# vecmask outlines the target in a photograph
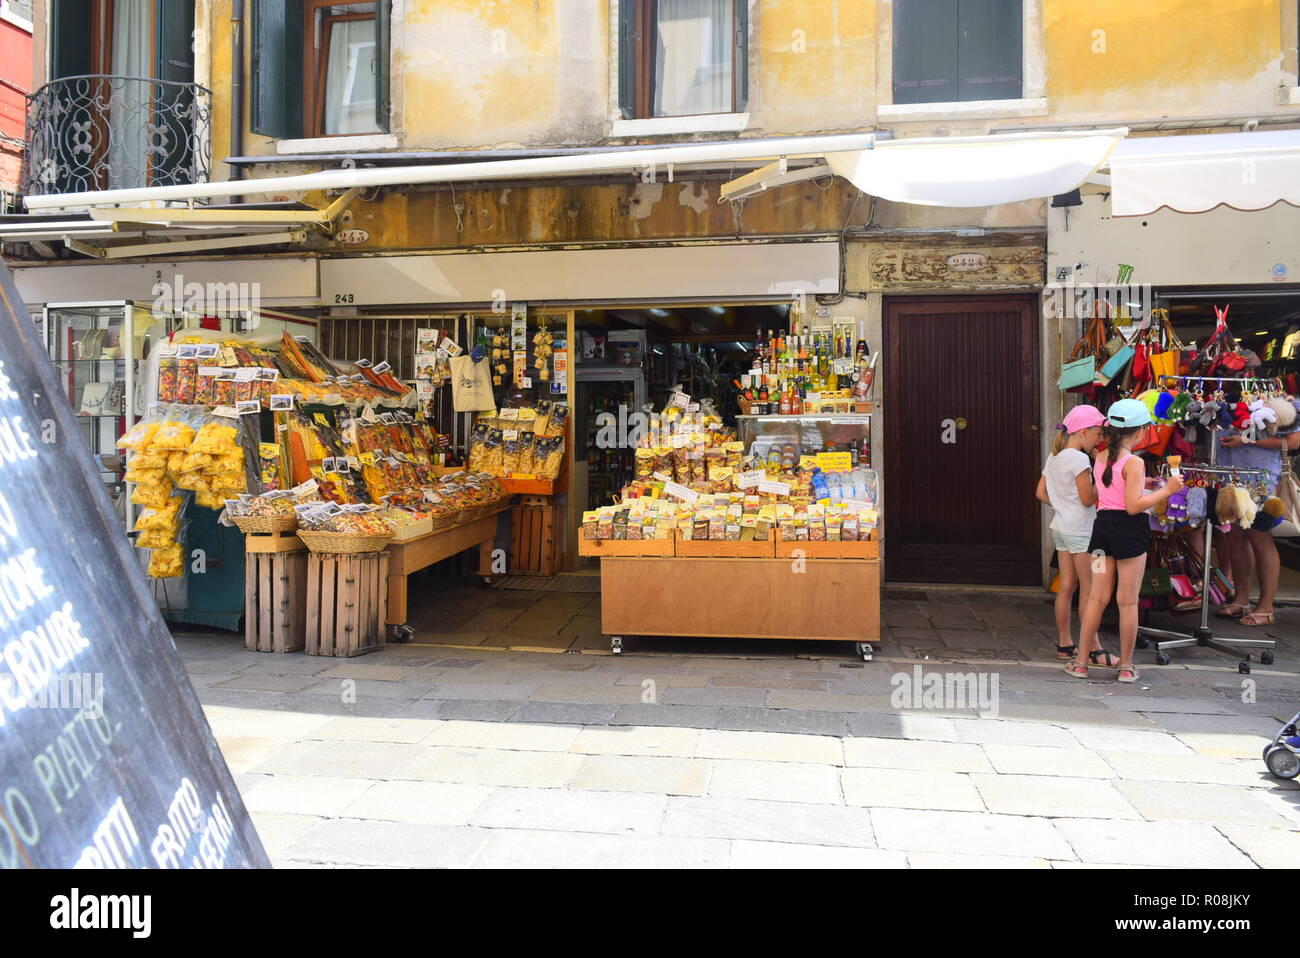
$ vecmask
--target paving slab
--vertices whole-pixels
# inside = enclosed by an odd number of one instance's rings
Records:
[[[538,688],[539,684],[536,680],[514,684],[458,682],[459,683],[437,682],[427,694],[426,698],[440,700],[473,700],[512,701],[521,702],[528,699]]]
[[[599,833],[652,836],[658,833],[668,798],[664,795],[644,793],[618,793],[562,789],[504,787],[495,789],[471,817],[471,825],[488,828],[516,828],[563,831],[573,833]]]
[[[715,727],[724,730],[774,732],[842,737],[847,731],[847,718],[844,713],[804,710],[760,708],[724,707],[719,710]]]
[[[349,819],[331,819],[297,837],[286,850],[286,856],[307,861],[319,861],[358,866],[430,868],[462,868],[472,866],[492,834],[483,829]]]
[[[1118,780],[1115,786],[1145,818],[1151,821],[1201,822],[1212,825],[1227,824],[1252,824],[1286,828],[1288,821],[1262,802],[1254,790],[1236,786],[1193,783],[1181,783],[1173,789],[1167,783]]]
[[[232,736],[217,734],[216,739],[228,766],[233,773],[245,772],[257,767],[285,746],[296,740],[292,738],[282,737],[273,738]]]
[[[1065,729],[1045,724],[1005,720],[955,720],[954,724],[959,742],[982,744],[1001,744],[1026,746],[1073,747],[1077,742]]]
[[[1074,858],[1069,845],[1048,819],[1023,816],[953,811],[941,811],[887,808],[876,808],[870,811],[878,847],[909,852],[928,852],[1058,859]]]
[[[741,839],[869,848],[875,847],[869,813],[866,809],[826,804],[809,804],[748,799],[671,797],[663,823],[662,834],[667,835],[712,838]]]
[[[1214,758],[1189,751],[1181,754],[1115,751],[1106,750],[1099,753],[1120,778],[1153,782],[1200,783],[1263,788],[1271,786],[1276,780],[1267,775],[1262,762]]]
[[[377,718],[363,717],[341,717],[329,720],[306,735],[306,739],[360,742],[381,742],[415,744],[426,738],[442,721],[388,717]]]
[[[281,859],[288,848],[302,836],[327,820],[320,816],[307,814],[257,811],[250,809],[249,815],[268,856],[276,867],[284,867],[285,863]]]
[[[1136,819],[1142,817],[1111,781],[1042,775],[976,774],[970,777],[988,809],[995,813],[1053,818],[1097,816],[1112,819]]]
[[[985,744],[982,749],[996,772],[1005,774],[1058,776],[1084,778],[1114,778],[1116,771],[1094,751],[1084,748],[1071,748]]]
[[[844,764],[842,739],[826,736],[707,729],[701,731],[695,755],[704,758],[741,759],[813,763],[840,766]]]
[[[531,724],[518,722],[501,723],[464,720],[449,720],[437,725],[421,743],[426,745],[505,749],[510,750],[568,752],[582,730],[578,726],[564,725]]]
[[[551,752],[535,752],[457,747],[419,746],[421,754],[402,768],[400,773],[389,777],[429,781],[507,786],[562,788],[581,764],[578,756]]]
[[[374,780],[320,776],[280,775],[272,775],[243,794],[244,801],[250,811],[274,813],[299,813],[312,816],[337,817],[352,803],[375,784]]]
[[[870,848],[851,848],[781,842],[738,840],[731,843],[730,868],[738,869],[895,869],[908,867],[904,853]]]
[[[657,869],[704,868],[725,868],[731,855],[728,841],[706,838],[612,835],[517,829],[502,830],[478,830],[489,837],[475,864],[482,868]]]
[[[583,728],[571,747],[574,752],[586,754],[631,755],[685,757],[695,757],[702,733],[696,729],[681,728],[669,726],[613,726],[605,728]]]
[[[1140,865],[1169,868],[1254,868],[1250,859],[1210,825],[1177,822],[1123,821],[1078,818],[1057,820],[1054,825],[1069,842],[1075,854],[1061,857],[1102,864]]]
[[[1069,731],[1086,748],[1103,751],[1146,752],[1180,755],[1192,755],[1192,750],[1172,734],[1162,730],[1146,730],[1084,725],[1071,725]]]
[[[844,740],[845,765],[858,767],[906,769],[924,771],[976,772],[993,772],[992,767],[980,746],[959,743],[931,742],[897,739],[851,738]]]
[[[478,721],[505,721],[521,710],[521,703],[517,701],[458,699],[441,700],[431,699],[422,699],[402,709],[399,717],[421,720],[431,719],[442,720],[464,719]]]
[[[913,712],[891,712],[887,713],[871,713],[849,714],[847,718],[849,736],[875,738],[895,738],[945,742],[957,742],[956,730],[952,719]]]
[[[471,815],[483,804],[493,789],[488,785],[419,781],[387,781],[375,783],[337,814],[347,818],[403,822],[426,825],[468,825]]]
[[[1257,865],[1262,868],[1295,869],[1300,861],[1300,831],[1253,825],[1221,824],[1216,827],[1234,846],[1244,853]]]
[[[617,726],[669,726],[699,729],[716,727],[719,719],[720,709],[716,707],[678,706],[655,704],[620,705],[610,723]]]
[[[422,747],[417,745],[388,743],[369,743],[363,748],[351,742],[323,741],[303,741],[285,745],[251,771],[281,775],[298,775],[380,780],[399,777],[398,773],[421,753]]]
[[[703,759],[661,757],[645,755],[631,756],[598,754],[585,756],[567,785],[568,789],[582,789],[617,792],[644,792],[671,795],[703,796],[708,788],[712,763]]]
[[[530,723],[588,726],[610,725],[619,707],[614,704],[587,704],[540,702],[523,702],[513,716],[512,721]]]
[[[742,798],[811,803],[843,804],[837,767],[780,761],[718,760],[713,762],[713,769],[708,788],[708,795],[726,798]]]
[[[954,772],[880,768],[845,768],[841,773],[845,803],[857,806],[969,811],[985,811],[985,806],[968,775]]]
[[[1042,858],[984,855],[974,855],[928,852],[912,852],[905,854],[909,867],[915,869],[1016,869],[1039,868],[1043,869],[1052,867],[1051,863]]]

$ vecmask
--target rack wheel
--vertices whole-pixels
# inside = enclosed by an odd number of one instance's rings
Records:
[[[492,585],[492,581],[493,581],[491,576],[481,576],[481,582],[482,586],[490,588]]]
[[[1273,650],[1265,650],[1260,653],[1260,660],[1263,665],[1272,665],[1274,662],[1274,654]]]
[[[869,643],[855,643],[855,652],[860,655],[863,661],[872,661],[874,651],[873,646]]]
[[[1166,652],[1156,652],[1155,659],[1156,663],[1161,666],[1170,664],[1171,658]]]
[[[1139,649],[1145,649],[1150,645],[1150,641],[1147,636],[1139,635],[1136,639],[1136,647]]]
[[[1238,671],[1242,674],[1250,674],[1251,668],[1249,661],[1241,661],[1238,665]]]
[[[393,641],[397,643],[402,644],[409,642],[413,639],[415,632],[414,628],[410,625],[405,623],[392,626],[391,632]]]
[[[1279,744],[1273,746],[1265,753],[1264,760],[1269,772],[1277,778],[1285,780],[1295,779],[1300,773],[1300,755],[1283,745]]]
[[[615,655],[621,655],[623,650],[622,640],[622,636],[612,636],[610,639],[610,645],[611,653]]]

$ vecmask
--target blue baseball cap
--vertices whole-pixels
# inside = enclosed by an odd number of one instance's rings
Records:
[[[1152,420],[1151,410],[1146,403],[1136,399],[1121,399],[1110,406],[1107,412],[1107,420],[1111,426],[1122,429],[1129,429],[1151,424]]]

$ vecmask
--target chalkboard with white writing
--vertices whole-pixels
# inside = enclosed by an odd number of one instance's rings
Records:
[[[269,862],[211,732],[145,578],[111,504],[39,336],[4,266],[0,263],[0,772],[0,867],[163,868],[269,867]]]

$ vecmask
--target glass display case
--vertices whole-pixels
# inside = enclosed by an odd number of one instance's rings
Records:
[[[49,304],[44,308],[43,323],[49,354],[62,383],[64,395],[75,414],[84,439],[94,455],[105,484],[116,503],[122,492],[120,460],[115,461],[117,439],[142,416],[149,402],[145,395],[147,362],[152,346],[168,334],[168,319],[145,306],[127,301]]]
[[[870,442],[871,415],[867,413],[820,413],[798,415],[740,415],[736,417],[738,440],[745,443],[746,449],[767,459],[773,451],[786,456],[794,455],[796,463],[802,457],[824,452],[849,452],[851,465],[871,465]]]

